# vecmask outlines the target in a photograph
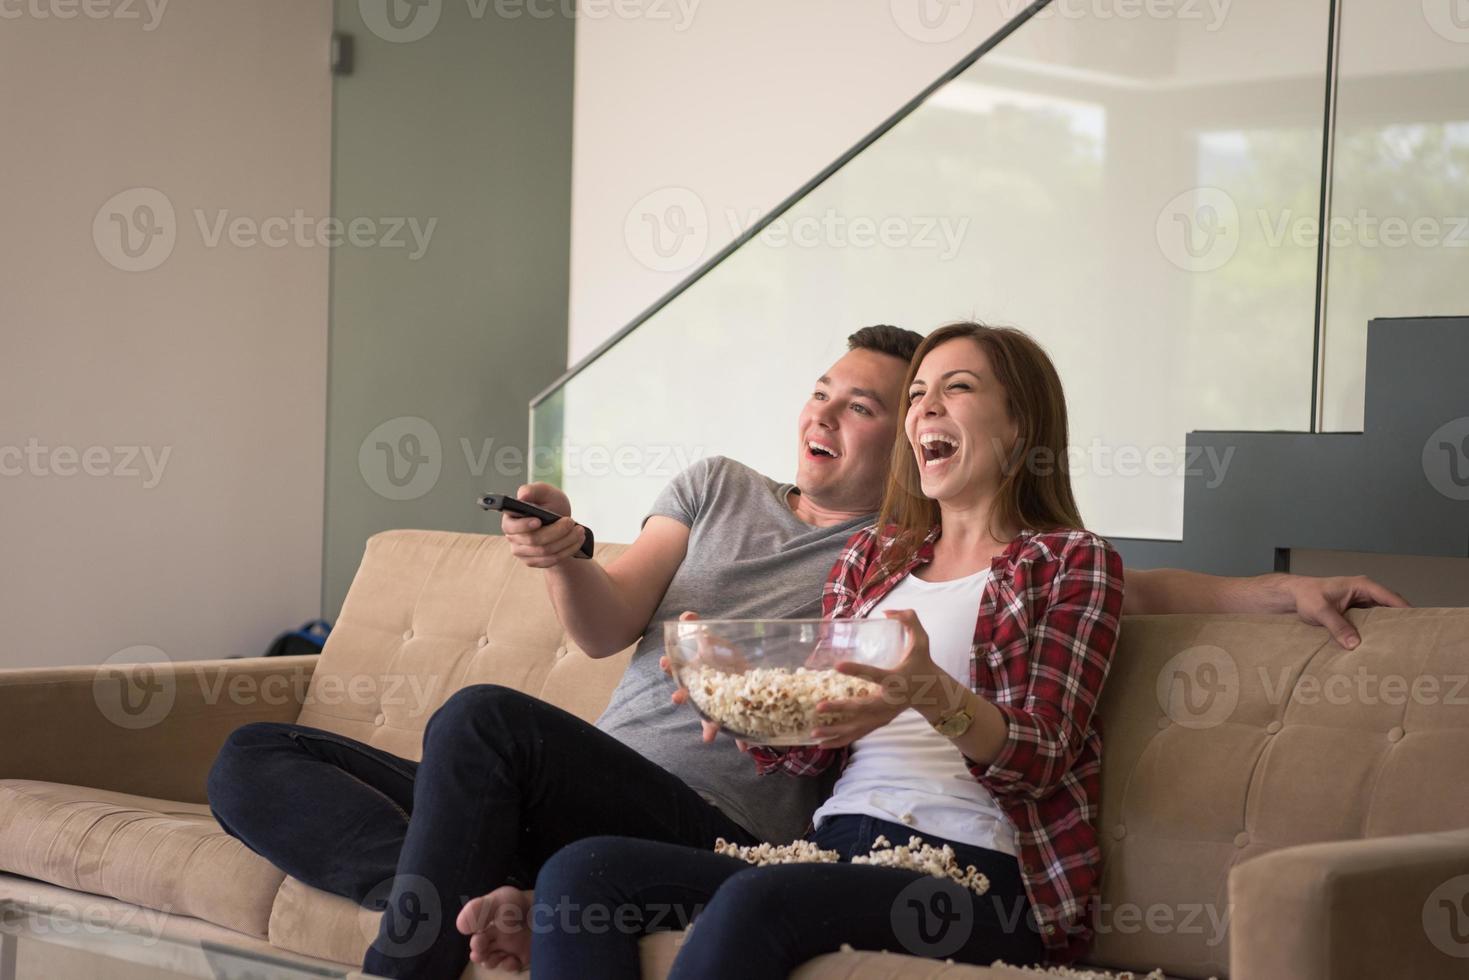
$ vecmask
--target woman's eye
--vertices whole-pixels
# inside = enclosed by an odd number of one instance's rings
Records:
[[[826,396],[823,392],[817,391],[818,392],[813,392],[812,397],[815,400],[825,400]]]
[[[966,383],[954,383],[949,386],[950,390],[969,390],[970,386]]]

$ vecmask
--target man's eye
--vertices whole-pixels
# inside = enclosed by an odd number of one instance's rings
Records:
[[[812,393],[812,398],[816,400],[825,400],[826,397],[824,393],[819,391],[817,391]]]
[[[853,409],[854,411],[864,415],[870,415],[873,413],[867,408],[860,404],[854,404]]]

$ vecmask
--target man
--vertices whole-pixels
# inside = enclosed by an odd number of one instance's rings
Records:
[[[427,726],[420,765],[335,735],[291,725],[248,725],[232,735],[209,777],[209,800],[222,826],[287,872],[317,887],[376,905],[375,886],[391,881],[381,933],[363,963],[366,971],[392,977],[457,977],[472,946],[477,961],[514,968],[523,964],[528,937],[495,929],[498,910],[528,905],[524,891],[542,862],[566,843],[598,834],[633,836],[703,847],[721,836],[742,843],[791,840],[803,830],[823,788],[817,781],[761,776],[727,739],[708,745],[691,736],[694,714],[670,702],[670,684],[658,665],[663,622],[691,609],[719,619],[818,617],[822,582],[847,538],[874,517],[900,421],[897,415],[903,373],[922,336],[890,326],[873,326],[851,335],[848,350],[817,382],[799,417],[796,484],[780,484],[722,456],[702,460],[674,479],[654,504],[635,542],[609,565],[570,559],[584,539],[565,494],[545,483],[521,487],[519,497],[566,516],[544,528],[533,519],[502,516],[502,528],[519,560],[545,570],[550,596],[568,635],[592,657],[610,656],[636,641],[637,651],[596,727],[529,696],[491,684],[465,688],[449,698]],[[1367,579],[1314,579],[1276,575],[1236,580],[1161,569],[1129,573],[1124,612],[1293,611],[1353,646],[1354,634],[1339,611],[1353,605],[1404,602]]]

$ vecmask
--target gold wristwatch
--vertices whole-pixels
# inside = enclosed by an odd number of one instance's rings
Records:
[[[974,720],[974,715],[961,707],[934,722],[932,727],[946,738],[952,739],[960,737],[967,732]]]

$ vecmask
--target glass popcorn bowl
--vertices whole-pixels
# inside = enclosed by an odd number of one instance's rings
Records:
[[[835,671],[835,664],[850,661],[888,669],[895,667],[904,655],[903,627],[897,620],[881,619],[815,620],[726,619],[677,621],[665,623],[665,648],[675,680],[689,691],[689,699],[703,718],[756,745],[785,746],[817,744],[810,731],[829,720],[815,710],[818,703],[877,694],[878,686],[864,679]]]

